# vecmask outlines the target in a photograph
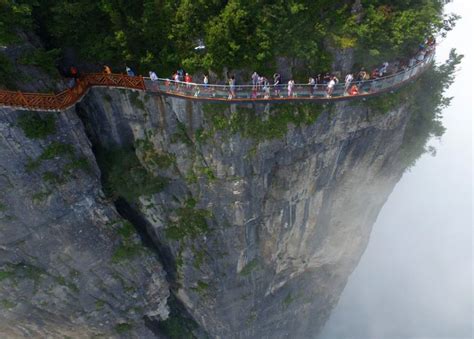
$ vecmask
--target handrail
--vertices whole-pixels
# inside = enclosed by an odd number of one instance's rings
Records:
[[[16,91],[0,90],[0,106],[14,107],[18,109],[59,111],[69,108],[82,99],[91,87],[100,86],[134,89],[197,100],[226,101],[230,102],[253,101],[271,101],[276,102],[280,101],[297,100],[329,101],[368,96],[388,91],[398,87],[418,76],[433,61],[434,53],[430,52],[423,60],[410,67],[396,73],[375,79],[351,82],[359,87],[358,95],[348,96],[346,84],[342,83],[335,85],[331,96],[327,96],[327,84],[310,85],[306,84],[294,84],[292,90],[288,90],[288,86],[284,84],[260,86],[248,85],[223,85],[215,84],[209,85],[194,83],[189,83],[161,78],[155,81],[141,76],[131,76],[120,74],[90,73],[76,79],[73,87],[56,94],[34,93],[27,93]]]
[[[396,88],[404,83],[417,77],[434,60],[434,53],[428,53],[423,61],[418,62],[412,66],[393,74],[374,79],[360,81],[354,80],[350,84],[357,84],[359,91],[358,95],[349,96],[346,85],[342,83],[337,84],[334,88],[332,95],[328,97],[327,92],[328,84],[319,84],[315,85],[303,84],[294,84],[292,91],[288,91],[288,86],[284,84],[278,85],[261,85],[257,86],[253,85],[210,85],[159,78],[153,82],[149,77],[144,77],[146,89],[149,92],[164,93],[168,95],[186,98],[196,100],[205,100],[237,102],[246,101],[272,101],[305,100],[320,100],[330,101],[368,96],[388,91]]]
[[[14,91],[0,90],[0,106],[14,107],[21,109],[60,111],[69,108],[79,101],[87,92],[92,87],[97,86],[116,87],[143,90],[145,90],[144,78],[140,76],[132,77],[122,74],[89,73],[75,80],[75,85],[71,88],[62,91],[56,94],[36,93],[26,93]]]

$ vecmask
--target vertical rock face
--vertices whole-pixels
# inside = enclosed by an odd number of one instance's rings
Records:
[[[212,337],[231,338],[303,338],[314,337],[328,317],[367,244],[372,226],[382,206],[404,170],[404,166],[393,161],[400,150],[410,113],[402,106],[380,115],[373,114],[366,108],[345,103],[324,107],[317,105],[262,106],[205,104],[133,92],[94,88],[77,108],[94,143],[103,147],[133,147],[142,164],[157,175],[168,177],[169,183],[162,192],[141,198],[133,207],[144,219],[165,263],[175,294],[194,318]]]
[[[9,109],[0,109],[0,332],[3,337],[90,337],[95,335],[116,336],[122,333],[139,337],[153,336],[143,324],[144,315],[166,320],[168,313],[167,300],[169,292],[163,269],[155,255],[140,245],[139,237],[129,223],[122,219],[110,202],[106,201],[101,190],[99,171],[81,122],[73,111],[54,113],[19,112]]]

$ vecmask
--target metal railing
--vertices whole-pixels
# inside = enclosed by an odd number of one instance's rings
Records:
[[[146,91],[160,93],[197,100],[207,100],[236,102],[243,101],[277,101],[300,100],[334,100],[356,98],[362,96],[367,96],[372,95],[396,88],[421,74],[424,70],[434,59],[434,53],[430,53],[423,60],[418,62],[412,66],[393,74],[374,79],[359,81],[355,80],[351,82],[351,86],[355,84],[358,90],[358,94],[354,95],[349,94],[345,83],[341,82],[335,85],[330,97],[328,94],[327,84],[319,84],[315,85],[303,84],[295,84],[290,92],[287,85],[282,84],[277,86],[271,85],[264,86],[244,85],[238,85],[234,86],[226,85],[210,85],[188,82],[174,81],[169,79],[159,78],[154,81],[147,77],[144,78]]]
[[[117,87],[141,90],[196,100],[224,101],[229,102],[269,101],[276,102],[281,101],[314,100],[336,100],[375,95],[396,88],[420,75],[434,59],[434,52],[427,54],[423,61],[418,62],[412,66],[393,74],[375,79],[351,82],[358,86],[358,93],[352,96],[347,93],[347,89],[344,83],[336,84],[330,97],[327,92],[327,84],[310,85],[306,84],[295,84],[290,92],[287,85],[269,85],[265,86],[243,85],[232,86],[226,85],[210,85],[182,82],[159,78],[155,81],[141,76],[130,76],[122,74],[109,74],[99,73],[87,74],[75,80],[74,86],[57,94],[29,93],[14,91],[0,90],[0,105],[20,109],[61,111],[72,106],[80,100],[90,88],[96,86]]]

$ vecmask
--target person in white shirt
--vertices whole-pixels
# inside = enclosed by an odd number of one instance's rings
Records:
[[[152,81],[157,81],[158,79],[158,77],[154,71],[149,71],[149,76]]]
[[[345,92],[349,92],[348,91],[352,82],[354,78],[353,79],[353,75],[354,74],[350,73],[346,75],[345,80]]]
[[[382,77],[387,71],[389,63],[388,62],[384,62],[382,66],[379,70],[379,76]]]
[[[308,83],[310,91],[310,97],[312,98],[314,95],[314,90],[316,83],[314,78],[312,77],[310,77]]]
[[[293,80],[289,80],[288,83],[288,97],[292,97],[293,95],[293,90],[294,84],[295,84]]]
[[[329,98],[331,97],[334,90],[335,84],[336,86],[336,82],[334,78],[335,77],[332,77],[327,86],[327,97]]]
[[[252,83],[254,88],[256,88],[258,83],[259,77],[258,73],[256,72],[254,72],[251,77],[252,79]]]
[[[416,58],[418,62],[422,62],[424,60],[426,52],[423,50],[421,51],[420,51]]]

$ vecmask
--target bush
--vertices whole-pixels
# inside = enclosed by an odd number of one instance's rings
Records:
[[[120,334],[130,331],[133,327],[131,324],[127,323],[120,323],[115,326],[115,328],[116,332]]]
[[[48,160],[53,159],[60,156],[66,156],[72,159],[74,156],[74,148],[72,145],[54,141],[49,145],[45,148],[43,152],[39,158],[41,160]]]
[[[257,259],[253,259],[244,266],[240,272],[240,275],[244,276],[248,276],[253,270],[257,268],[258,264],[258,263]]]
[[[206,218],[210,217],[212,215],[208,210],[195,208],[196,201],[192,199],[188,199],[183,206],[176,210],[177,221],[173,222],[166,228],[165,233],[168,238],[174,240],[182,240],[186,237],[194,238],[199,235],[206,234],[209,230]]]
[[[36,112],[26,112],[19,116],[17,121],[18,125],[23,131],[26,136],[31,139],[43,139],[50,135],[56,133],[56,115],[49,113],[42,116]]]
[[[98,161],[103,172],[104,188],[106,194],[114,199],[121,197],[130,202],[136,201],[141,195],[151,195],[159,192],[164,188],[167,183],[166,179],[162,177],[155,177],[146,170],[139,161],[133,149],[118,149],[108,150],[102,149],[98,151]]]
[[[244,137],[253,139],[257,142],[284,137],[288,130],[288,125],[291,123],[297,126],[304,125],[308,125],[314,123],[318,117],[324,110],[330,108],[323,105],[306,104],[283,104],[275,105],[266,119],[256,114],[255,110],[237,105],[236,109],[230,116],[225,114],[226,110],[228,111],[228,106],[220,104],[207,104],[203,105],[204,112],[211,125],[208,133],[212,133],[216,131],[223,131],[230,134],[239,133]]]
[[[16,75],[14,69],[13,65],[11,62],[4,54],[0,53],[0,84],[5,85],[7,88],[14,89],[14,80]]]
[[[116,263],[132,259],[141,253],[141,246],[140,246],[136,244],[131,244],[127,242],[126,243],[122,243],[115,251],[112,256],[112,262]]]
[[[28,53],[21,57],[19,61],[21,64],[35,66],[41,69],[46,73],[51,76],[57,76],[58,72],[55,64],[60,55],[60,49],[54,49],[47,51],[43,49],[37,49],[28,52]]]

